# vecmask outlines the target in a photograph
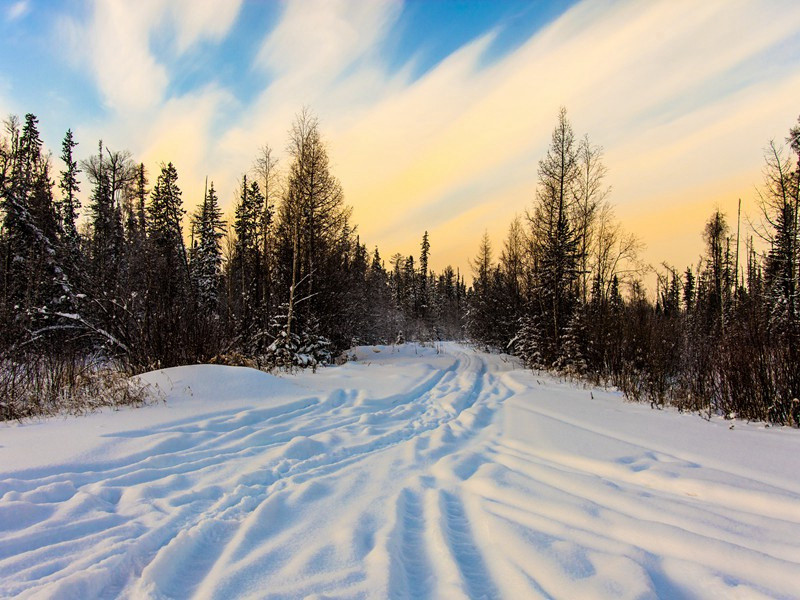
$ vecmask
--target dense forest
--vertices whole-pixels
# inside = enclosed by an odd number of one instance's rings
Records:
[[[760,196],[761,224],[746,234],[718,211],[711,215],[702,234],[706,249],[700,262],[681,271],[666,264],[659,267],[655,300],[649,297],[642,282],[648,268],[638,261],[639,242],[614,219],[601,147],[576,136],[562,108],[548,150],[537,166],[539,182],[531,208],[511,223],[496,261],[492,242],[486,234],[472,263],[472,284],[450,266],[438,274],[429,268],[431,245],[426,231],[411,255],[394,254],[388,262],[361,242],[339,182],[330,169],[328,153],[317,118],[304,109],[289,128],[288,165],[279,165],[270,146],[264,146],[242,176],[233,213],[226,219],[212,180],[194,211],[185,209],[177,169],[171,162],[151,174],[126,151],[106,148],[101,141],[89,158],[78,162],[73,132],[67,130],[58,160],[44,150],[35,115],[7,119],[0,152],[0,420],[102,403],[139,402],[144,396],[125,376],[160,367],[206,362],[288,369],[330,364],[351,345],[409,340],[465,339],[519,356],[527,366],[617,387],[630,398],[705,412],[796,425],[800,422],[798,204],[800,200],[800,126],[791,129],[786,145],[773,143],[768,147]]]

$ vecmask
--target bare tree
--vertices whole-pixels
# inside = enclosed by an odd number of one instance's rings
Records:
[[[594,286],[603,299],[608,299],[615,277],[620,283],[624,283],[643,274],[645,270],[642,264],[638,260],[638,256],[644,246],[634,234],[626,233],[614,217],[613,210],[609,205],[605,205],[598,213],[596,219],[596,231],[594,237],[593,250]]]
[[[597,233],[597,220],[604,207],[608,207],[607,200],[611,188],[605,184],[607,169],[602,161],[603,150],[601,146],[591,144],[588,135],[584,135],[578,146],[578,174],[576,184],[576,201],[574,205],[574,217],[576,232],[579,239],[578,254],[578,267],[581,297],[583,302],[587,302],[592,272],[591,252]]]

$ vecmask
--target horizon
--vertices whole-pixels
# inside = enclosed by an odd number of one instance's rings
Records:
[[[282,157],[293,116],[306,105],[319,117],[335,176],[340,179],[358,231],[370,251],[377,245],[385,261],[396,252],[417,255],[424,230],[430,233],[434,271],[450,264],[468,276],[484,230],[488,231],[497,254],[512,218],[533,206],[539,160],[544,156],[560,105],[566,107],[576,134],[604,147],[612,203],[623,226],[646,245],[641,258],[655,266],[665,261],[680,269],[695,265],[701,252],[703,224],[718,206],[734,224],[738,200],[742,200],[744,222],[757,218],[756,191],[761,182],[762,150],[772,138],[781,142],[798,117],[793,102],[800,94],[800,6],[789,2],[634,3],[605,0],[483,3],[463,2],[300,2],[160,3],[88,2],[55,8],[44,2],[24,0],[4,4],[0,109],[3,115],[33,113],[39,116],[43,138],[57,168],[59,143],[68,127],[75,133],[80,158],[91,156],[99,138],[112,150],[126,149],[147,166],[152,185],[160,162],[175,163],[187,212],[201,201],[205,176],[216,184],[225,213],[232,213],[236,182],[251,166],[260,146],[268,144]]]

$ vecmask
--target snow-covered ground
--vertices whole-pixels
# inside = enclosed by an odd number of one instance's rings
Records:
[[[800,431],[701,418],[624,403],[617,394],[587,389],[522,370],[512,359],[447,344],[435,349],[414,346],[359,348],[357,361],[316,373],[280,378],[247,369],[218,366],[181,367],[145,375],[165,393],[168,402],[140,409],[0,426],[0,595],[7,597],[68,598],[303,598],[649,598],[800,598]]]

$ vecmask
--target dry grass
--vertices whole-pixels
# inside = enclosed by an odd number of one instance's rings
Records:
[[[0,420],[18,420],[32,417],[59,414],[84,414],[96,411],[104,407],[142,406],[164,399],[159,393],[136,377],[130,377],[116,366],[88,357],[36,355],[31,354],[20,358],[0,358]]]

